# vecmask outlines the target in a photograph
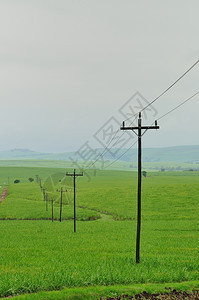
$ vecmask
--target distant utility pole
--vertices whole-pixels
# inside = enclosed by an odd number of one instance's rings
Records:
[[[79,176],[83,176],[83,172],[79,174],[77,174],[75,168],[74,171],[72,174],[69,174],[67,171],[66,176],[73,176],[74,178],[74,232],[76,232],[76,177]]]
[[[64,191],[62,187],[61,186],[61,190],[57,190],[57,192],[61,192],[60,206],[60,217],[59,221],[61,222],[62,214],[62,198],[63,192],[67,192],[67,190]]]
[[[42,187],[43,195],[43,201],[45,201],[45,190],[47,189],[43,188]]]
[[[45,194],[46,206],[46,211],[48,211],[48,194]]]
[[[41,178],[39,178],[39,183],[41,191],[42,189],[42,187]]]
[[[53,207],[54,201],[52,197],[51,201],[52,207],[52,223],[54,219],[54,214]]]
[[[157,126],[157,121],[155,121],[155,126],[142,126],[141,112],[139,113],[138,126],[136,127],[125,127],[125,122],[123,122],[123,124],[121,128],[119,129],[124,130],[132,130],[138,137],[138,191],[137,196],[138,194],[137,213],[137,229],[136,248],[136,263],[139,263],[140,261],[140,239],[141,221],[141,183],[142,175],[141,171],[142,167],[141,162],[142,162],[141,158],[142,152],[142,145],[141,143],[142,137],[147,130],[152,129],[159,129],[159,126]],[[136,129],[138,132],[137,134],[135,131]],[[146,130],[143,132],[142,134],[142,130]]]
[[[39,176],[37,175],[35,175],[37,183],[39,183]]]

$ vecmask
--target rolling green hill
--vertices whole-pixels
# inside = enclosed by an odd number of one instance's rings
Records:
[[[171,162],[192,163],[199,163],[199,146],[195,145],[197,146],[179,146],[164,148],[144,148],[143,151],[142,158],[144,162]],[[121,160],[126,161],[133,161],[133,162],[137,161],[137,151],[136,149],[132,149],[127,152],[121,159]],[[118,152],[117,156],[119,156],[126,151],[122,149]]]
[[[144,148],[142,157],[144,162],[170,162],[193,163],[199,163],[199,145],[193,146],[179,146],[163,148]],[[69,161],[70,157],[74,157],[75,152],[56,153],[45,153],[37,152],[25,149],[14,149],[7,151],[0,151],[0,160],[22,160],[26,159],[37,160],[56,160]],[[104,154],[104,159],[109,160],[113,160],[119,158],[119,160],[127,162],[137,162],[137,149],[130,149],[127,153],[126,150],[128,149],[112,149],[112,151],[116,153],[114,157],[108,152]],[[102,153],[105,149],[96,149],[96,153]],[[122,156],[123,152],[125,154]],[[82,159],[79,157],[80,161]]]

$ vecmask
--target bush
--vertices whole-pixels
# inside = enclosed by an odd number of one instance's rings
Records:
[[[15,183],[19,183],[21,181],[17,179],[13,182]]]
[[[142,174],[144,177],[147,177],[147,172],[145,171],[143,171]]]
[[[28,178],[29,182],[33,182],[35,180],[32,178]]]

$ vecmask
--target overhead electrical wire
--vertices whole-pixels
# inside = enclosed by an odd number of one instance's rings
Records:
[[[180,104],[175,107],[166,113],[162,115],[162,116],[157,119],[157,121],[163,118],[172,112],[176,110],[192,99],[196,96],[199,95],[199,91],[197,92],[187,99]],[[108,165],[104,167],[105,170],[108,166],[109,167],[116,162],[128,152],[137,142],[137,141],[132,145],[122,154],[116,159]],[[155,123],[151,124],[152,125]],[[143,133],[144,134],[146,131]]]
[[[157,119],[158,120],[159,120],[163,118],[180,107],[182,106],[193,98],[197,95],[199,94],[199,91],[193,95],[180,104],[178,105],[174,108],[169,111]]]
[[[102,156],[106,153],[105,152],[107,153],[109,150],[109,148],[108,148],[112,141],[113,141],[117,134],[120,130],[119,128],[115,133],[111,140],[109,141],[108,145],[104,148],[103,152],[98,154],[96,158],[92,163],[91,161],[91,164],[87,166],[87,168],[91,168],[98,160],[99,157],[104,157]],[[107,149],[107,152],[106,151]]]
[[[187,74],[199,63],[199,60],[198,60],[187,70],[174,82],[158,96],[142,109],[140,112],[142,112],[150,106],[155,102],[168,91],[176,84]],[[99,154],[98,156],[92,164],[88,166],[88,168],[92,167],[97,161],[100,156],[103,157],[103,155],[109,151],[109,146],[115,137],[116,135],[120,130],[120,128],[115,134],[108,144],[105,148],[103,152],[104,153]],[[126,121],[134,117],[137,117],[138,115],[138,113],[134,114],[136,115],[131,116],[128,118],[123,121]],[[112,148],[116,143],[122,136],[125,133],[123,132],[117,139],[117,140],[113,146],[112,145],[111,150]],[[134,122],[136,118],[135,118],[132,123]]]
[[[141,112],[148,108],[150,106],[155,102],[168,91],[176,84],[187,74],[199,63],[199,60],[198,60],[187,70],[173,83],[158,96],[147,105],[139,112]],[[136,113],[136,114],[124,120],[125,121],[126,121],[133,117],[137,115],[139,113]]]
[[[142,112],[150,106],[155,102],[167,92],[175,85],[187,74],[199,63],[199,59],[174,82],[158,96],[144,107],[140,112]],[[116,131],[114,135],[105,148],[102,153],[98,154],[98,155],[94,162],[91,163],[91,165],[88,165],[87,168],[91,168],[98,160],[99,157],[103,157],[109,150],[113,148],[113,147],[116,143],[122,136],[124,133],[124,132],[118,137],[116,142],[115,143],[112,147],[108,148],[111,143],[115,138],[120,129]],[[171,112],[175,110],[179,107],[183,105],[185,103],[190,100],[198,94],[198,92],[191,97],[183,102],[183,103],[179,105],[167,113],[163,116],[156,120],[158,120],[162,118]],[[137,113],[132,116],[131,116],[124,120],[125,121],[126,121],[134,117],[136,118],[131,122],[131,124],[134,122],[138,115],[138,113]],[[133,147],[133,145],[127,150],[127,151]]]
[[[117,139],[115,143],[109,148],[109,147],[111,143],[116,137],[116,136],[118,132],[119,134],[120,130],[119,128],[115,133],[113,137],[111,139],[108,144],[104,149],[102,153],[98,154],[98,155],[94,161],[95,162],[92,162],[89,166],[88,164],[87,168],[91,168],[98,160],[99,157],[103,157],[106,153],[116,145],[118,140],[126,133],[124,132],[122,132],[122,133]],[[130,125],[133,124],[137,117],[130,123]]]
[[[109,167],[116,162],[122,157],[136,144],[137,144],[137,139],[129,148],[116,159],[109,164],[104,167],[104,169],[108,168]]]

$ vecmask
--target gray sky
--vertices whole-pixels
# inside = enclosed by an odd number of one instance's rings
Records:
[[[138,92],[150,102],[174,81],[199,58],[199,23],[198,18],[199,4],[198,0],[170,0],[166,1],[160,0],[49,0],[0,0],[0,76],[1,122],[0,137],[1,141],[0,150],[4,150],[16,148],[26,148],[38,151],[53,152],[63,152],[77,150],[87,141],[94,147],[100,147],[100,143],[93,136],[112,116],[120,123],[124,119],[119,110],[131,96]],[[198,144],[198,126],[199,96],[160,122],[161,129],[157,132],[148,132],[145,136],[144,147],[157,147],[192,144]],[[142,122],[149,126],[153,120],[169,110],[199,90],[198,80],[199,76],[199,64],[184,79],[165,95],[158,100],[154,106],[157,112],[148,112],[147,119]]]

